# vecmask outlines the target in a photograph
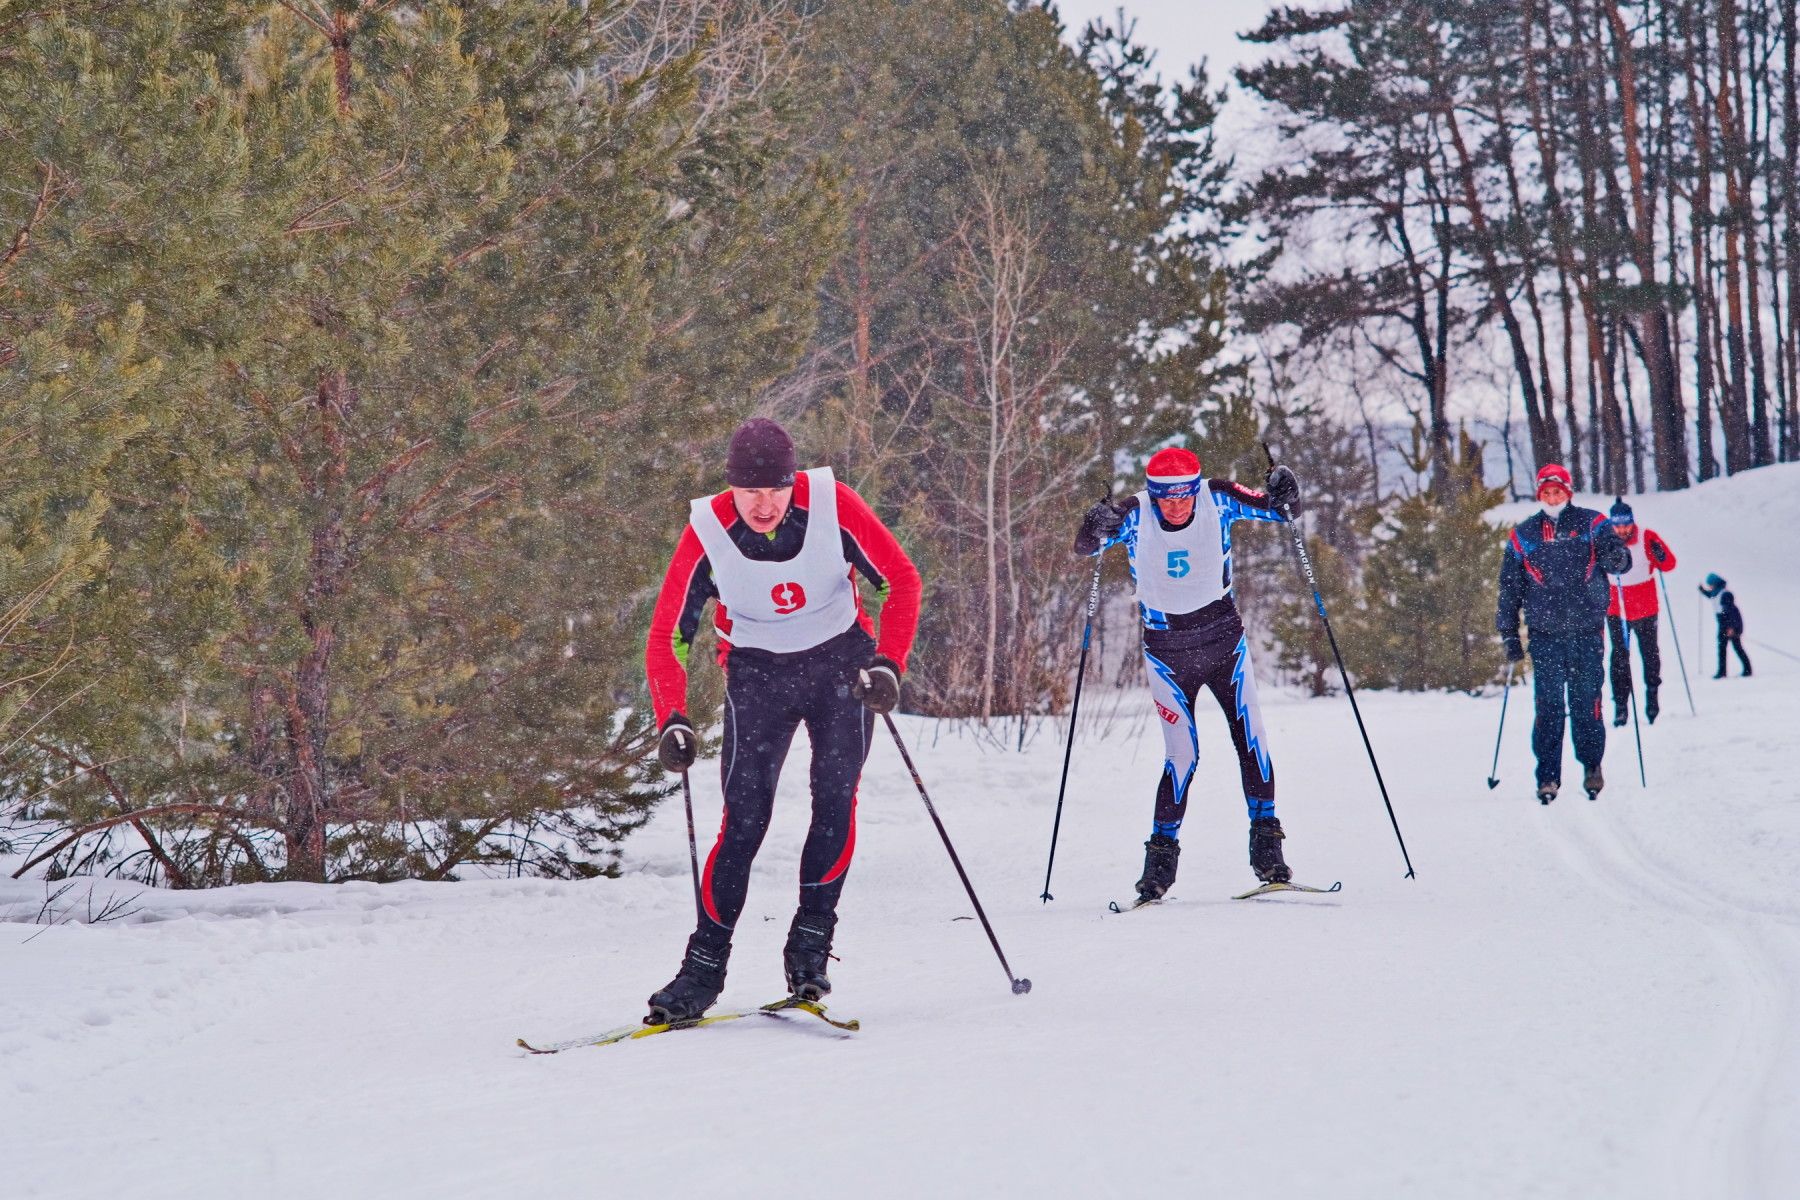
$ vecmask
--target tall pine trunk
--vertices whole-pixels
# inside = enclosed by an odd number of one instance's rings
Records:
[[[1783,186],[1784,214],[1783,244],[1787,285],[1786,390],[1783,455],[1790,462],[1800,457],[1800,394],[1800,305],[1800,86],[1796,79],[1796,42],[1800,40],[1800,24],[1796,17],[1796,0],[1782,0],[1783,77],[1783,134],[1785,177]]]
[[[1602,490],[1621,490],[1626,468],[1623,421],[1608,352],[1607,315],[1601,311],[1600,295],[1617,281],[1612,257],[1598,248],[1596,234],[1607,225],[1598,194],[1599,161],[1603,156],[1603,122],[1598,110],[1604,102],[1604,55],[1597,45],[1590,52],[1582,7],[1577,2],[1572,8],[1577,68],[1575,75],[1575,100],[1580,120],[1583,225],[1590,233],[1583,258],[1585,278],[1581,285],[1584,318],[1588,327],[1588,351],[1599,385],[1598,406],[1599,446],[1596,452],[1595,477]]]
[[[1637,74],[1634,51],[1616,0],[1606,0],[1606,15],[1616,42],[1623,135],[1631,193],[1633,255],[1644,300],[1640,311],[1642,351],[1648,377],[1650,410],[1657,485],[1665,491],[1687,486],[1687,454],[1679,372],[1673,357],[1668,310],[1656,273],[1654,234],[1654,198],[1648,194],[1637,112]],[[1632,417],[1634,436],[1638,422]]]
[[[1521,0],[1526,92],[1534,136],[1538,149],[1553,252],[1556,265],[1562,333],[1563,387],[1568,436],[1568,466],[1577,489],[1584,485],[1580,431],[1574,379],[1574,349],[1572,279],[1575,274],[1569,216],[1561,191],[1555,126],[1546,110],[1549,102],[1541,83],[1534,33],[1538,20],[1537,0]],[[1548,0],[1544,0],[1543,21],[1547,47],[1554,45]]]
[[[1495,237],[1477,188],[1473,162],[1458,121],[1453,96],[1441,95],[1440,114],[1445,121],[1456,156],[1457,170],[1463,202],[1473,227],[1492,306],[1500,314],[1522,394],[1536,464],[1540,466],[1556,459],[1558,449],[1553,427],[1544,421],[1531,359],[1524,340],[1523,331],[1512,305],[1508,284],[1499,261]]]
[[[1726,443],[1726,471],[1731,474],[1757,465],[1750,427],[1748,369],[1743,288],[1742,215],[1749,201],[1740,169],[1744,161],[1744,137],[1736,85],[1737,71],[1735,6],[1731,0],[1720,0],[1717,19],[1719,83],[1714,95],[1722,143],[1721,165],[1726,189],[1726,212],[1723,222],[1725,246],[1726,342],[1730,357],[1729,380],[1719,409]]]

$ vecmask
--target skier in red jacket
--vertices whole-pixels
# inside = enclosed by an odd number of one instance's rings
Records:
[[[1638,528],[1632,509],[1618,497],[1608,513],[1615,533],[1632,552],[1631,566],[1624,573],[1610,575],[1608,626],[1611,646],[1610,677],[1615,709],[1613,725],[1625,725],[1633,683],[1624,631],[1628,625],[1631,639],[1638,646],[1643,667],[1645,690],[1644,713],[1651,724],[1659,713],[1658,690],[1661,682],[1658,631],[1659,596],[1653,572],[1674,570],[1677,560],[1663,539],[1652,530]]]
[[[650,998],[646,1025],[693,1019],[715,1003],[723,986],[734,927],[745,904],[751,864],[769,826],[777,783],[792,737],[804,723],[811,743],[812,822],[800,859],[799,903],[783,954],[789,992],[814,1001],[830,991],[827,963],[837,919],[836,908],[855,845],[855,798],[876,713],[894,708],[916,628],[922,587],[919,572],[887,528],[853,489],[835,480],[829,467],[797,472],[793,443],[778,423],[758,417],[741,426],[730,441],[726,491],[693,501],[655,607],[646,650],[646,670],[660,734],[658,755],[665,768],[684,773],[694,762],[699,740],[687,716],[687,657],[707,601],[717,601],[714,622],[727,683],[722,760],[724,815],[717,843],[705,861],[697,925],[677,976]],[[879,639],[855,585],[858,573],[882,596]]]

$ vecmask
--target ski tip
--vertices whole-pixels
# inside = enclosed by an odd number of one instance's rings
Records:
[[[1116,913],[1120,913],[1126,911],[1120,907],[1116,901],[1109,901],[1108,905],[1109,911]]]
[[[554,1051],[545,1049],[541,1049],[530,1044],[521,1037],[516,1040],[516,1045],[526,1051],[534,1055],[540,1055],[554,1053]]]

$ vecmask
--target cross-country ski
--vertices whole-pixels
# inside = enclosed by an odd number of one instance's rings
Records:
[[[584,1047],[608,1045],[623,1041],[636,1040],[667,1032],[691,1029],[757,1016],[779,1017],[783,1014],[797,1012],[813,1015],[834,1028],[853,1032],[860,1029],[860,1022],[853,1018],[848,1020],[832,1017],[822,1005],[791,996],[757,1008],[709,1013],[704,1016],[671,1023],[645,1024],[641,1022],[624,1026],[599,1034],[537,1045],[520,1038],[515,1042],[519,1047],[534,1055],[546,1055]]]
[[[1276,881],[1262,884],[1250,890],[1233,896],[1237,901],[1280,892],[1292,892],[1316,894],[1334,894],[1342,890],[1342,882],[1338,881],[1327,887],[1316,887],[1284,881]]]

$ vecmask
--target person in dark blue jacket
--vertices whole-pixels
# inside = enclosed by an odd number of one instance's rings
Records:
[[[1752,674],[1751,664],[1742,646],[1743,618],[1732,593],[1726,587],[1726,581],[1715,573],[1709,574],[1698,590],[1714,603],[1717,628],[1718,667],[1713,679],[1725,678],[1726,672],[1726,653],[1728,647],[1734,649],[1745,677]]]
[[[1584,768],[1584,788],[1593,800],[1604,785],[1601,765],[1605,748],[1605,725],[1602,718],[1603,638],[1608,607],[1608,575],[1622,573],[1631,566],[1631,554],[1603,513],[1571,505],[1572,487],[1569,472],[1558,463],[1543,466],[1537,477],[1537,497],[1544,507],[1512,530],[1501,566],[1496,624],[1510,663],[1526,656],[1520,633],[1521,609],[1529,632],[1535,684],[1536,713],[1533,736],[1538,800],[1549,805],[1560,789],[1564,723],[1571,724],[1576,756]]]

